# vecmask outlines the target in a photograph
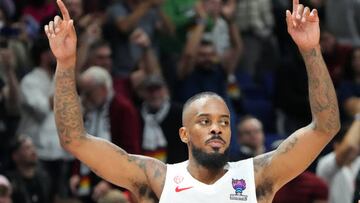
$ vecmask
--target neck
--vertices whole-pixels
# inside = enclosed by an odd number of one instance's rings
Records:
[[[18,165],[17,170],[18,168],[18,170],[22,176],[28,178],[32,178],[34,176],[35,172],[35,167],[33,166]]]
[[[201,182],[209,185],[214,183],[222,177],[227,171],[227,170],[223,168],[219,169],[210,169],[206,168],[198,163],[197,162],[197,161],[192,158],[189,158],[189,164],[187,168],[187,169],[192,176],[193,177],[199,181]]]

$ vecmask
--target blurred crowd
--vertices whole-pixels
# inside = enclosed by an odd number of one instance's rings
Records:
[[[77,86],[82,107],[85,128],[90,134],[110,141],[130,153],[151,156],[167,163],[181,162],[187,159],[187,147],[178,137],[178,130],[181,126],[182,104],[194,94],[205,91],[212,91],[222,96],[229,106],[232,116],[232,142],[230,148],[230,160],[235,161],[255,156],[276,148],[282,140],[311,121],[306,70],[300,54],[287,32],[285,20],[285,10],[290,8],[293,0],[75,0],[64,0],[75,25],[78,38],[77,75]],[[130,193],[98,177],[86,166],[65,152],[60,146],[55,125],[53,107],[54,82],[53,78],[56,62],[42,28],[59,13],[55,0],[0,0],[0,203],[47,203],[60,202],[107,203],[134,202]],[[360,192],[360,0],[304,0],[300,3],[318,9],[321,19],[321,33],[320,42],[324,59],[336,88],[342,121],[342,130],[328,146],[309,169],[286,185],[275,197],[274,203],[302,203],[317,202],[346,203],[359,202]]]

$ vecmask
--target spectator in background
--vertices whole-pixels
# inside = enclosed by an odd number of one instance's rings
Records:
[[[330,31],[323,27],[322,26],[322,31],[320,37],[320,44],[322,49],[322,53],[325,61],[327,65],[330,75],[333,81],[335,86],[337,86],[342,80],[344,78],[345,66],[349,58],[351,50],[351,47],[345,45],[339,44],[336,38]]]
[[[53,108],[53,95],[54,89],[53,76],[56,66],[56,62],[48,43],[45,39],[40,38],[34,42],[32,49],[33,58],[35,66],[34,69],[23,78],[20,85],[21,93],[23,97],[22,101],[21,118],[18,130],[18,134],[24,134],[30,137],[33,141],[42,164],[52,179],[52,187],[51,196],[58,195],[62,197],[66,196],[68,192],[64,186],[67,186],[67,179],[69,175],[71,157],[61,148],[57,135],[57,131],[55,126],[55,122]]]
[[[339,85],[338,92],[340,102],[342,109],[344,113],[344,118],[342,119],[348,120],[354,117],[356,113],[360,112],[360,48],[354,48],[348,61],[345,72],[345,80]]]
[[[98,66],[103,68],[111,74],[113,64],[112,61],[111,57],[112,53],[110,46],[110,45],[107,41],[103,40],[100,39],[93,42],[89,47],[87,53],[85,66],[82,68],[85,69],[92,66]]]
[[[143,121],[142,138],[142,144],[143,154],[149,156],[156,158],[166,163],[175,163],[185,161],[187,158],[187,154],[186,145],[182,143],[178,136],[178,130],[182,124],[181,118],[182,116],[182,106],[171,101],[168,88],[163,78],[159,75],[151,75],[146,77],[142,85],[144,101],[141,107],[141,113]]]
[[[139,96],[135,94],[147,75],[156,74],[160,74],[160,67],[154,51],[151,47],[151,41],[146,33],[142,29],[137,29],[130,37],[132,42],[142,48],[144,52],[134,69],[129,76],[120,78],[114,76],[114,85],[116,100],[120,105],[113,105],[110,107],[111,127],[111,133],[113,136],[113,142],[119,146],[129,149],[131,145],[130,153],[141,153],[141,117],[139,112],[135,105],[134,100]],[[124,121],[120,126],[118,122],[120,120]],[[127,138],[131,135],[132,139]]]
[[[98,203],[130,203],[130,202],[123,192],[122,192],[118,190],[112,190],[108,192],[102,197],[96,202]]]
[[[12,189],[11,185],[9,181],[5,176],[1,175],[0,176],[0,203],[12,203],[11,194],[12,196]]]
[[[15,72],[15,58],[12,50],[5,46],[0,48],[0,70],[1,74],[0,81],[0,136],[1,140],[0,145],[0,173],[1,173],[8,168],[10,160],[10,143],[14,140],[15,136],[16,129],[20,119],[20,90],[17,78]],[[3,45],[7,43],[6,41],[1,41],[4,39],[0,39],[0,43]]]
[[[274,15],[272,11],[272,0],[237,0],[236,22],[238,26],[244,42],[244,50],[245,50],[241,66],[252,75],[255,76],[260,70],[276,68],[277,63],[278,54],[277,52],[278,46],[273,34],[275,22],[274,21]]]
[[[349,129],[344,128],[335,138],[334,151],[326,155],[319,160],[316,171],[317,175],[325,180],[329,188],[329,203],[352,203],[354,197],[355,187],[354,181],[355,183],[356,176],[360,169],[360,158],[359,153],[360,147],[360,115],[358,111]]]
[[[174,27],[175,31],[175,36],[161,36],[161,40],[160,44],[162,49],[162,53],[166,56],[171,56],[175,54],[177,58],[181,52],[186,41],[186,34],[189,30],[196,20],[195,3],[196,5],[197,0],[165,0],[162,8]]]
[[[23,9],[22,14],[25,16],[30,16],[40,25],[42,25],[44,21],[49,19],[53,17],[57,14],[57,9],[54,3],[54,1],[40,0],[29,0]]]
[[[305,171],[282,187],[276,194],[272,203],[328,203],[328,187],[326,183],[320,178],[311,172]]]
[[[23,77],[24,74],[28,72],[30,68],[29,65],[30,63],[28,50],[28,46],[30,46],[29,34],[26,29],[25,20],[26,19],[22,19],[18,22],[14,22],[10,21],[1,7],[0,8],[0,38],[2,49],[6,48],[10,49],[13,55],[13,60],[17,63],[14,63],[14,68],[19,78]]]
[[[122,1],[115,1],[115,3],[109,7],[107,14],[108,14],[107,24],[105,34],[106,39],[110,41],[112,47],[114,63],[114,75],[128,75],[132,71],[143,54],[143,50],[142,47],[133,42],[131,39],[135,30],[140,29],[146,33],[152,42],[155,42],[154,36],[158,26],[164,24],[161,28],[166,30],[168,27],[161,18],[159,7],[163,4],[163,0],[148,0],[144,1],[136,0],[126,0]]]
[[[336,37],[340,43],[351,44],[356,46],[360,46],[360,36],[358,24],[360,22],[358,17],[359,13],[357,9],[359,9],[360,3],[359,1],[347,0],[340,1],[334,0],[326,0],[325,9],[325,14],[326,26]]]
[[[199,19],[192,32],[189,34],[184,51],[178,65],[177,76],[179,81],[177,85],[177,99],[182,102],[186,101],[190,96],[203,91],[213,91],[227,99],[227,88],[228,76],[233,74],[235,72],[241,49],[241,41],[239,36],[237,27],[234,21],[234,13],[235,9],[222,10],[224,19],[226,20],[229,31],[229,36],[231,47],[228,48],[226,56],[232,56],[231,60],[227,57],[223,57],[217,53],[214,39],[204,37],[207,18],[207,14],[204,3],[202,1],[196,5],[196,9]]]
[[[35,147],[32,142],[30,138],[26,136],[19,136],[12,146],[12,154],[11,156],[15,166],[15,170],[10,170],[7,175],[11,182],[13,189],[12,200],[13,198],[13,203],[48,203],[52,202],[51,197],[51,185],[49,177],[47,173],[40,167]]]
[[[265,144],[265,140],[263,128],[261,121],[254,117],[250,115],[246,116],[244,116],[239,122],[237,125],[237,140],[240,147],[237,152],[231,159],[235,161],[241,160],[257,156],[265,153],[266,151]]]
[[[277,112],[277,132],[281,135],[288,136],[301,126],[305,126],[306,124],[311,118],[310,106],[308,102],[308,82],[306,70],[302,68],[304,64],[299,53],[293,49],[292,52],[288,53],[288,60],[284,60],[280,67],[278,69],[276,74],[275,89],[274,102]],[[293,106],[298,106],[298,108],[293,108]]]

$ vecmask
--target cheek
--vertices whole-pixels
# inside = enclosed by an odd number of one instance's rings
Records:
[[[206,141],[207,129],[205,128],[203,128],[195,126],[196,127],[193,127],[191,131],[189,133],[189,141],[193,143],[197,146],[199,146],[199,144],[204,143]]]

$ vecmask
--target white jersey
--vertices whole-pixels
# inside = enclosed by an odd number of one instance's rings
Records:
[[[253,158],[241,161],[229,163],[226,168],[228,170],[223,177],[222,177],[213,184],[209,185],[203,183],[191,176],[187,169],[188,161],[172,165],[168,164],[164,188],[160,199],[160,203],[185,203],[183,202],[200,203],[257,203],[256,196],[255,179],[254,175]]]

